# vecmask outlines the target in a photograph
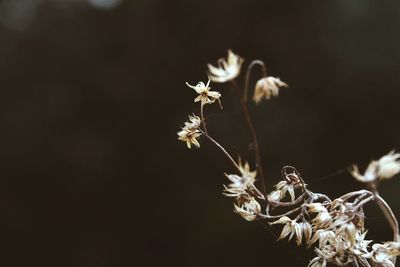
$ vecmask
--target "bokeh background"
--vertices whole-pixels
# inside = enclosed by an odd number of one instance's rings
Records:
[[[231,166],[205,139],[201,141],[202,149],[187,150],[184,144],[177,141],[176,133],[189,114],[197,110],[193,102],[194,92],[185,86],[186,81],[193,84],[206,79],[206,63],[214,63],[230,49],[245,57],[247,63],[254,59],[264,59],[271,75],[282,77],[291,87],[282,91],[279,98],[251,107],[259,137],[269,190],[280,178],[280,168],[285,165],[295,165],[313,190],[325,192],[334,197],[360,187],[345,171],[352,162],[364,166],[371,160],[399,147],[400,135],[398,108],[400,97],[400,2],[380,0],[291,1],[241,0],[198,1],[180,0],[1,0],[0,7],[0,265],[5,266],[111,267],[126,266],[305,266],[311,257],[310,252],[276,240],[257,223],[248,223],[232,212],[232,201],[222,196],[223,173],[232,171]],[[224,111],[210,108],[209,127],[212,133],[235,157],[239,154],[253,163],[249,146],[249,137],[235,99],[226,85],[213,84],[223,95]],[[386,240],[392,235],[380,212],[371,203],[366,225],[370,227],[370,238]],[[396,212],[400,216],[399,180],[394,179],[381,186],[381,191]]]

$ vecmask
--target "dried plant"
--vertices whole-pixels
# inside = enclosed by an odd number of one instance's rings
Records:
[[[310,190],[298,171],[294,167],[286,166],[282,168],[282,180],[267,194],[256,133],[252,121],[248,108],[248,91],[251,72],[255,66],[260,66],[263,75],[256,83],[252,99],[257,105],[263,100],[278,96],[280,88],[289,86],[278,78],[267,76],[265,64],[259,60],[252,61],[248,66],[245,76],[243,90],[239,90],[235,78],[239,77],[244,59],[229,50],[227,59],[218,59],[218,67],[208,64],[209,81],[205,84],[200,81],[195,87],[187,83],[190,88],[194,89],[197,95],[194,101],[200,103],[200,114],[189,116],[189,120],[178,134],[178,139],[186,143],[189,149],[193,145],[200,147],[199,139],[204,136],[223,153],[238,172],[226,175],[230,183],[224,186],[223,195],[233,198],[234,206],[234,211],[248,221],[260,221],[269,225],[282,225],[282,230],[278,240],[286,238],[290,240],[294,238],[298,246],[303,244],[308,248],[313,248],[316,255],[310,262],[309,266],[316,267],[325,266],[329,263],[339,266],[378,266],[391,267],[395,266],[396,258],[400,253],[400,242],[398,222],[390,207],[378,193],[378,186],[381,181],[391,178],[400,172],[400,154],[393,151],[375,161],[371,162],[362,175],[357,166],[353,166],[350,172],[355,179],[363,183],[366,189],[348,193],[333,200],[325,194],[313,192]],[[204,106],[218,102],[222,108],[220,100],[221,96],[219,92],[210,90],[210,81],[217,83],[231,82],[233,88],[239,92],[241,106],[246,123],[251,135],[256,165],[253,172],[248,163],[242,163],[240,158],[237,163],[224,147],[212,137],[207,129],[204,114]],[[366,240],[367,230],[364,224],[364,215],[363,206],[370,201],[375,202],[381,210],[393,231],[393,241],[372,244],[372,240]],[[256,180],[260,183],[261,189],[256,188]]]

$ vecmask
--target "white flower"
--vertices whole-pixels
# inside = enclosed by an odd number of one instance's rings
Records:
[[[192,115],[194,116],[189,116],[189,122],[185,122],[185,125],[180,132],[176,133],[178,134],[178,139],[184,142],[186,142],[188,148],[191,148],[192,143],[193,144],[197,147],[201,147],[197,139],[201,136],[201,133],[199,129],[201,122],[200,118],[198,116]]]
[[[238,76],[240,72],[241,66],[244,60],[244,59],[239,56],[235,54],[230,50],[228,50],[228,55],[226,60],[222,58],[218,60],[218,67],[216,67],[210,64],[207,65],[209,70],[209,76],[210,78],[213,82],[222,83],[232,80]]]
[[[262,98],[269,99],[273,96],[278,96],[280,87],[288,87],[288,85],[284,82],[280,80],[280,78],[269,76],[270,77],[265,77],[260,79],[256,84],[254,93],[253,98],[253,99],[257,105],[262,99]]]
[[[259,216],[261,216],[261,207],[259,203],[252,197],[249,198],[249,199],[240,206],[234,204],[234,212],[238,213],[240,215],[245,219],[248,221],[253,221]]]
[[[209,86],[210,82],[210,78],[207,83],[207,84],[202,83],[204,82],[197,82],[199,83],[195,86],[193,86],[188,83],[186,83],[187,86],[195,90],[195,91],[200,95],[195,98],[194,102],[198,102],[201,101],[203,105],[204,104],[209,104],[213,103],[221,97],[221,95],[219,92],[215,91],[210,91],[211,88]]]
[[[372,161],[368,166],[363,175],[359,171],[358,167],[354,165],[351,171],[351,173],[358,181],[366,183],[370,183],[382,179],[388,179],[400,172],[400,154],[392,151],[385,155],[376,161]]]

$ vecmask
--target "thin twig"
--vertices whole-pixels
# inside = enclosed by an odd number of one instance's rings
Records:
[[[204,103],[202,102],[200,107],[200,111],[201,119],[203,126],[205,134],[209,135],[208,134],[208,133],[204,117]]]
[[[218,148],[222,151],[229,160],[239,172],[240,174],[241,170],[240,168],[228,152],[214,139],[210,136],[204,131],[200,129],[199,129],[202,134]]]
[[[396,241],[396,242],[400,241],[399,231],[399,227],[398,222],[393,212],[390,207],[386,202],[379,194],[375,187],[373,187],[372,190],[373,196],[375,197],[375,201],[378,205],[382,211],[386,218],[393,231],[394,237],[394,241]]]

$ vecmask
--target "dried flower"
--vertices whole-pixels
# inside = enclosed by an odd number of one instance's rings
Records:
[[[309,230],[311,230],[311,225],[309,229],[309,225],[302,223],[298,223],[294,220],[293,220],[286,216],[282,216],[281,218],[276,221],[275,221],[270,224],[285,224],[285,225],[282,230],[281,234],[278,239],[279,240],[283,239],[289,235],[290,233],[289,240],[291,240],[293,236],[296,236],[296,243],[298,246],[301,245],[302,241],[303,231],[306,235],[306,240],[308,243],[309,234]]]
[[[246,162],[243,166],[239,159],[239,168],[242,175],[230,174],[225,174],[226,176],[232,183],[227,186],[224,185],[224,195],[231,197],[239,197],[242,195],[246,195],[249,193],[251,193],[259,198],[263,199],[264,198],[261,192],[256,188],[254,184],[256,180],[256,171],[251,171],[248,163]]]
[[[207,83],[207,84],[202,83],[204,82],[198,82],[197,86],[193,86],[188,83],[186,83],[187,86],[195,90],[195,91],[200,95],[195,98],[194,102],[198,102],[201,101],[203,105],[204,104],[209,104],[213,103],[221,97],[220,93],[216,91],[210,91],[211,88],[209,86],[210,82],[210,78]]]
[[[239,75],[242,63],[243,63],[244,59],[239,56],[235,54],[230,50],[228,50],[228,55],[226,61],[223,57],[218,60],[218,67],[216,67],[210,64],[207,65],[209,70],[209,76],[210,78],[213,82],[222,83],[229,81],[234,79]]]
[[[375,160],[370,163],[367,168],[363,175],[360,174],[358,167],[354,165],[351,172],[354,178],[361,182],[368,183],[374,182],[381,179],[388,179],[400,172],[400,154],[392,151],[385,155],[375,162]]]
[[[280,181],[279,183],[275,185],[275,189],[277,190],[271,191],[268,195],[268,199],[271,204],[273,204],[273,202],[278,202],[285,198],[287,192],[289,192],[289,194],[292,202],[293,200],[294,202],[295,198],[294,186],[290,183],[286,181]]]
[[[245,220],[249,221],[253,221],[260,216],[262,216],[261,211],[261,207],[259,203],[252,197],[250,197],[250,198],[239,206],[235,204],[234,205],[234,212],[235,212],[242,216]]]
[[[333,232],[334,231],[321,229],[316,231],[311,239],[310,244],[311,245],[317,241],[319,241],[319,247],[321,247],[325,245],[329,240],[335,237],[335,233]]]
[[[270,77],[265,77],[260,79],[256,84],[254,93],[253,98],[253,99],[257,105],[262,99],[262,98],[269,99],[273,96],[278,96],[280,87],[288,87],[288,85],[284,82],[280,80],[280,78],[269,76]]]
[[[313,225],[316,229],[323,228],[329,226],[332,222],[332,218],[327,209],[320,203],[313,203],[308,205],[310,212],[314,213],[318,213],[316,217],[312,220]]]
[[[400,255],[400,243],[398,242],[387,242],[383,244],[374,244],[372,247],[372,252],[368,256],[376,263],[381,265],[379,266],[390,267],[394,267],[394,265],[392,261],[392,258]]]
[[[186,142],[188,149],[189,147],[190,149],[192,144],[196,146],[196,147],[200,147],[200,145],[197,139],[201,136],[201,133],[199,129],[201,122],[200,118],[199,117],[194,115],[192,116],[189,115],[189,122],[185,122],[185,125],[180,132],[176,133],[178,134],[178,139],[184,142]]]

